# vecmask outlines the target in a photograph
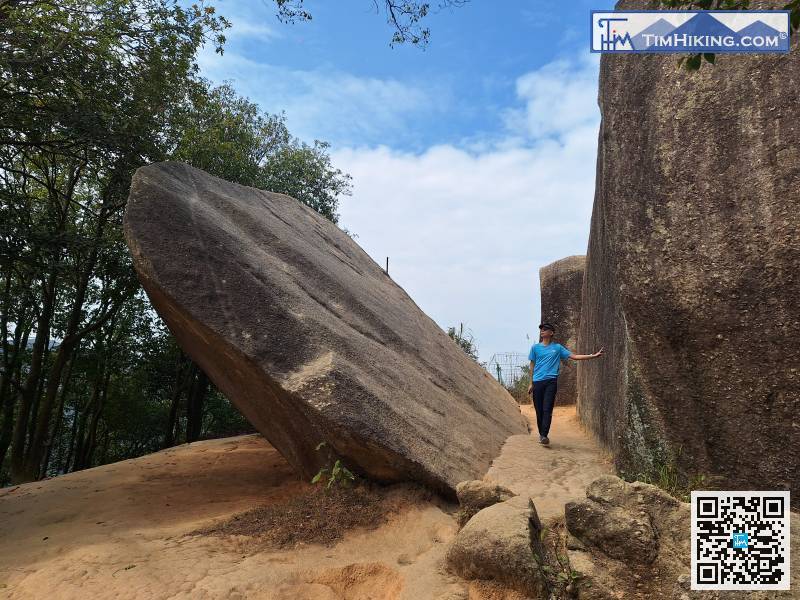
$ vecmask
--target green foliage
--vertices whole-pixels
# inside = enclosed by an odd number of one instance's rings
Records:
[[[182,125],[181,134],[172,153],[172,158],[189,163],[223,179],[292,196],[334,222],[338,220],[337,210],[339,197],[350,193],[350,176],[333,167],[328,153],[328,143],[316,141],[310,146],[294,138],[289,132],[283,115],[271,115],[263,113],[256,104],[239,96],[228,84],[213,88],[204,80],[193,81],[186,104],[178,118]]]
[[[530,365],[528,364],[520,365],[520,375],[514,379],[507,389],[519,404],[528,403],[532,402],[528,389],[531,384]]]
[[[662,460],[657,461],[649,472],[641,472],[632,477],[625,473],[620,473],[621,477],[627,481],[640,481],[657,486],[679,500],[689,503],[692,490],[707,489],[709,482],[707,475],[699,473],[688,474],[681,470],[678,465],[683,448],[679,448],[675,454]]]
[[[213,87],[197,76],[196,52],[208,43],[221,53],[227,21],[205,2],[189,5],[168,0],[24,0],[0,3],[0,215],[0,481],[24,481],[141,455],[182,441],[253,431],[242,417],[182,352],[151,308],[135,274],[122,233],[122,219],[133,172],[142,165],[159,160],[183,160],[232,181],[289,193],[335,222],[339,195],[349,193],[349,176],[332,167],[324,142],[307,145],[289,135],[283,116],[268,115],[227,86]]]
[[[750,8],[750,0],[664,0],[663,4],[669,8],[692,10],[746,10]],[[693,71],[699,70],[704,61],[710,64],[715,64],[715,53],[697,53],[679,59],[678,66],[683,66],[686,70]],[[800,30],[800,0],[793,0],[781,8],[790,11],[790,24],[793,31]]]
[[[471,358],[477,362],[478,358],[478,348],[475,338],[469,330],[465,331],[463,322],[461,323],[459,328],[451,327],[447,328],[447,335]]]
[[[322,482],[327,478],[326,489],[330,489],[336,486],[347,487],[351,485],[355,482],[355,476],[342,462],[338,457],[331,466],[321,468],[319,472],[312,478],[311,483],[316,484]],[[322,442],[315,447],[318,452],[327,446],[326,442]]]

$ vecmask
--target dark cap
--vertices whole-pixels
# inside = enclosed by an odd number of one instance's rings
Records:
[[[555,328],[552,324],[548,323],[542,323],[538,326],[540,330],[549,330],[553,332],[555,332]]]

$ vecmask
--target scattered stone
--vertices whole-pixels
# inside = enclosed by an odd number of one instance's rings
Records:
[[[491,580],[535,598],[546,598],[547,584],[542,569],[544,549],[541,540],[541,525],[534,504],[530,499],[517,496],[506,501],[492,505],[480,511],[464,526],[451,543],[446,556],[446,562],[450,570],[466,579],[478,579]]]
[[[554,262],[541,268],[539,272],[541,296],[541,322],[551,322],[556,328],[556,341],[573,351],[578,353],[578,332],[581,309],[581,300],[585,263],[585,256],[571,256]],[[577,399],[577,369],[574,363],[567,361],[562,364],[558,380],[558,393],[556,397],[556,405],[568,405],[575,404]],[[588,352],[596,349],[580,348]]]
[[[141,168],[134,175],[123,227],[136,271],[155,308],[183,348],[219,388],[307,480],[338,459],[358,473],[383,482],[416,480],[453,498],[457,482],[482,477],[509,435],[527,433],[527,424],[513,398],[481,366],[467,356],[347,234],[319,214],[290,197],[227,182],[184,164],[166,161]]]
[[[573,550],[587,550],[587,546],[580,540],[572,534],[568,532],[566,540],[566,548]]]
[[[498,503],[508,500],[517,495],[506,487],[481,480],[463,481],[457,485],[456,491],[459,502],[462,506],[473,508],[479,510]]]
[[[508,500],[517,494],[503,486],[480,480],[472,480],[459,483],[456,487],[456,492],[460,506],[458,517],[459,525],[462,526],[479,511],[492,505]]]
[[[639,482],[628,483],[615,476],[604,476],[594,481],[587,487],[585,500],[568,503],[565,507],[565,519],[568,532],[584,544],[583,549],[567,542],[568,556],[572,568],[581,574],[577,585],[580,598],[628,597],[635,593],[641,598],[658,597],[668,598],[679,576],[689,569],[690,512],[688,503],[681,502],[655,486]],[[665,589],[662,580],[670,582]]]
[[[566,522],[570,533],[586,545],[596,548],[605,554],[616,559],[648,564],[653,562],[658,552],[658,543],[656,535],[647,518],[637,514],[632,514],[621,508],[605,505],[589,499],[578,502],[566,503],[565,510]]]

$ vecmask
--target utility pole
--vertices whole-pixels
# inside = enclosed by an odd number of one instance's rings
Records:
[[[388,276],[389,272],[389,258],[387,255],[386,260],[386,266],[385,271]]]

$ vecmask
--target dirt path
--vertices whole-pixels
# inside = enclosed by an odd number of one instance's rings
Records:
[[[426,499],[400,496],[400,508],[378,529],[350,531],[334,548],[305,543],[285,550],[258,550],[247,538],[186,535],[194,530],[258,506],[285,502],[310,492],[310,485],[297,479],[286,462],[265,440],[256,435],[194,443],[131,460],[0,491],[0,597],[12,600],[56,598],[196,599],[217,598],[260,600],[384,600],[401,599],[478,600],[519,598],[479,584],[470,584],[446,573],[441,565],[446,546],[458,530],[452,513],[458,508]],[[583,484],[605,469],[595,454],[596,450],[565,410],[558,409],[553,427],[553,446],[546,450],[526,435],[511,438],[488,475],[518,492],[531,494],[544,518],[563,510],[564,499],[583,494]]]
[[[533,500],[541,519],[546,520],[552,517],[563,515],[564,504],[571,499],[585,497],[585,487],[599,476],[613,472],[610,458],[587,433],[578,421],[574,406],[555,407],[549,436],[551,441],[549,447],[539,444],[536,429],[536,418],[532,406],[528,405],[521,408],[532,424],[533,434],[512,436],[506,442],[484,479],[504,485],[519,495],[529,495]]]
[[[196,599],[215,598],[274,600],[354,598],[425,598],[428,589],[434,598],[467,598],[468,584],[441,571],[440,564],[447,541],[457,532],[453,516],[434,502],[412,502],[375,531],[351,531],[335,548],[305,544],[288,550],[258,551],[244,538],[221,539],[213,536],[186,536],[195,529],[260,505],[280,502],[310,492],[310,485],[298,480],[282,457],[259,435],[194,443],[135,459],[0,491],[0,597],[10,600],[56,598]]]

